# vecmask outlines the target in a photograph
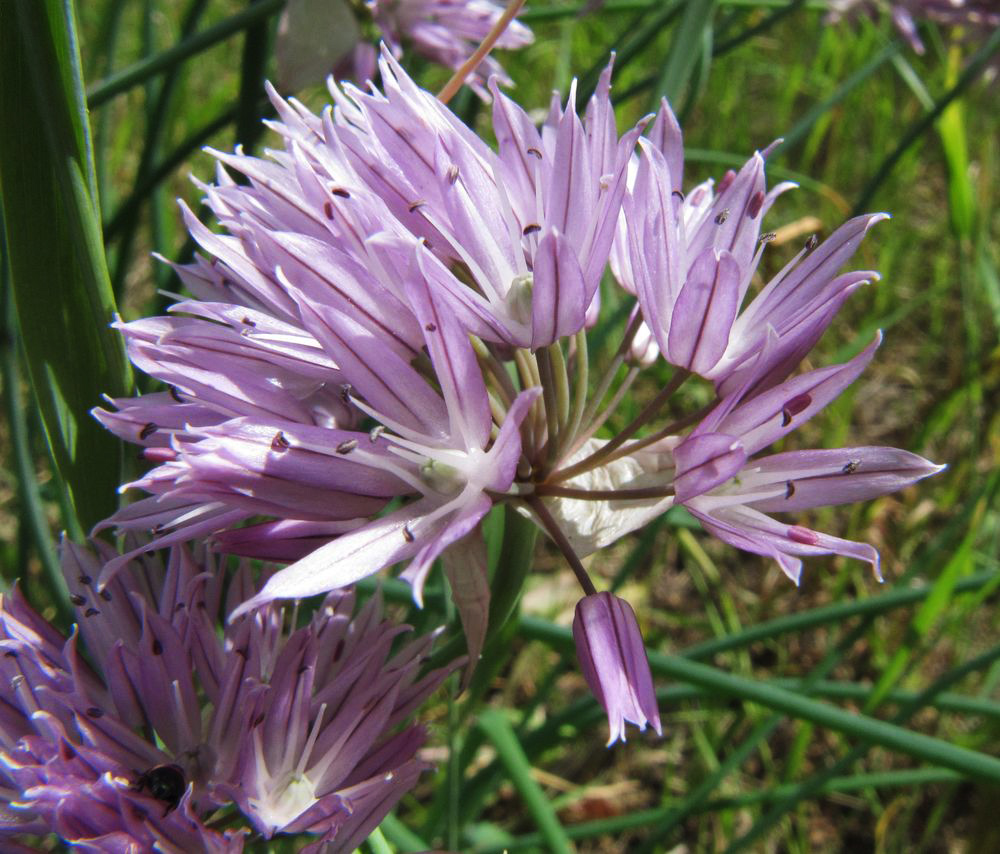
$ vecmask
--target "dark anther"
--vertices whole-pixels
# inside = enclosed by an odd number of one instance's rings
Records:
[[[329,201],[325,201],[323,206],[323,210],[326,218],[332,220],[334,215],[332,205]]]
[[[100,614],[100,611],[98,609],[91,607],[84,612],[84,616],[87,617],[95,616]]]
[[[350,193],[345,189],[340,187],[334,186],[330,186],[330,192],[334,195],[346,199],[350,198]]]
[[[86,714],[90,717],[95,718],[101,718],[104,714],[103,710],[97,707],[91,707],[86,710]]]
[[[541,231],[541,226],[536,223],[531,223],[523,228],[522,232],[524,236]]]
[[[77,607],[81,607],[86,604],[86,598],[82,596],[77,594],[72,594],[70,598],[72,604]]]
[[[408,205],[408,209],[410,213],[414,212],[418,209],[426,204],[426,202],[422,200],[419,200],[412,202]]]
[[[786,482],[786,486],[785,499],[790,499],[794,495],[795,491],[795,487],[793,481],[790,480]]]
[[[16,651],[12,650],[8,650],[4,652],[4,657],[14,659],[18,657]]]
[[[718,225],[723,225],[727,220],[729,216],[729,209],[725,208],[716,216],[714,221]]]
[[[768,243],[776,239],[777,236],[776,232],[768,232],[761,235],[759,239],[759,243],[763,244]]]
[[[541,151],[534,147],[530,147],[526,150],[528,154],[535,156],[537,159],[541,160],[543,156]]]
[[[289,441],[282,431],[278,431],[273,438],[271,444],[271,449],[278,452],[282,452],[290,448],[290,443]]]
[[[239,655],[245,662],[249,658],[247,649],[244,647],[240,647],[235,649],[236,654]]]
[[[249,327],[256,328],[257,324],[247,316],[244,316],[241,322],[245,325]]]
[[[810,252],[814,250],[818,244],[818,237],[814,234],[807,239],[805,246],[806,252]]]
[[[151,649],[153,654],[158,656],[163,654],[163,648],[161,642],[157,639],[154,638]]]
[[[78,577],[79,583],[83,585],[88,586],[92,584],[92,579],[89,575],[83,574]]]
[[[856,472],[860,468],[861,462],[860,460],[850,460],[845,464],[841,470],[843,474],[852,474]]]
[[[759,214],[762,208],[765,199],[765,195],[763,191],[758,191],[751,199],[747,208],[747,215],[751,218],[756,218]]]
[[[297,675],[300,676],[306,672],[310,669],[308,665],[304,664],[299,667],[297,671]]]
[[[793,417],[808,408],[812,401],[811,396],[807,393],[803,393],[787,401],[782,410],[782,426],[787,426],[791,421]]]
[[[348,382],[340,386],[340,394],[342,399],[346,404],[351,402],[352,387]]]
[[[99,591],[100,597],[105,601],[109,602],[113,599],[111,592],[106,588]]]
[[[145,440],[155,432],[158,428],[156,424],[152,422],[147,422],[141,429],[138,435],[140,440]]]
[[[179,403],[183,403],[184,399],[181,397],[180,393],[176,387],[171,385],[169,389],[169,392],[173,399]]]
[[[671,195],[676,198],[683,202],[685,201],[685,195],[682,191],[678,190],[673,190]]]
[[[402,530],[403,536],[406,542],[410,543],[414,542],[415,538],[412,532],[409,528],[408,525],[404,525]]]
[[[369,433],[369,440],[373,443],[377,442],[380,437],[386,428],[382,425],[378,425],[373,427]]]
[[[428,322],[424,327],[425,330],[429,332],[435,332],[437,329],[437,325],[432,322]]]
[[[726,191],[733,183],[736,177],[736,171],[729,169],[720,181],[716,189],[717,195],[720,195]]]
[[[357,439],[350,439],[339,444],[336,449],[337,454],[345,455],[351,452],[357,447],[358,443]]]
[[[449,184],[454,185],[457,181],[460,173],[458,165],[452,164],[447,168],[446,176]]]

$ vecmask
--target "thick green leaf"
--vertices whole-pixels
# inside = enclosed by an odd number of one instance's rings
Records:
[[[101,393],[124,394],[130,386],[130,372],[119,337],[108,326],[115,313],[104,256],[72,6],[55,0],[11,0],[0,7],[0,165],[0,175],[14,295],[28,367],[56,467],[65,487],[69,527],[79,533],[114,510],[121,455],[119,443],[90,417],[89,410],[100,401]]]

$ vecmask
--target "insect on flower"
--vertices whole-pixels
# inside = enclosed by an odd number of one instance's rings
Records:
[[[134,786],[135,791],[146,792],[154,798],[167,804],[164,817],[177,807],[187,787],[187,782],[182,768],[175,764],[161,764],[151,768],[139,776]]]

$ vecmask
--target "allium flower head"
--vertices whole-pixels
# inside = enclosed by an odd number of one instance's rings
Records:
[[[224,232],[212,232],[185,209],[188,228],[208,256],[176,270],[195,298],[175,304],[169,316],[119,324],[134,362],[173,391],[113,402],[117,410],[96,415],[121,437],[140,444],[156,467],[132,484],[151,494],[107,520],[122,531],[154,530],[146,549],[209,534],[221,550],[290,561],[234,612],[336,589],[402,561],[418,602],[432,562],[443,556],[474,660],[484,638],[490,597],[481,520],[501,502],[533,518],[565,555],[588,595],[595,592],[579,559],[681,503],[712,533],[739,548],[772,557],[797,581],[801,556],[836,553],[878,563],[871,547],[830,537],[766,514],[872,497],[932,475],[939,467],[893,448],[854,448],[762,456],[762,451],[819,412],[861,374],[878,341],[849,363],[795,373],[848,297],[876,273],[842,271],[880,214],[854,218],[821,242],[814,238],[751,298],[758,264],[771,239],[761,222],[788,184],[765,188],[765,148],[715,185],[709,180],[684,193],[682,132],[668,105],[618,136],[610,99],[610,64],[580,119],[573,100],[555,96],[540,129],[493,85],[494,151],[441,103],[416,85],[386,50],[381,59],[383,90],[330,87],[335,105],[320,116],[272,94],[284,147],[259,158],[218,153],[217,182],[202,189]],[[591,373],[587,333],[600,316],[599,285],[608,263],[636,303],[610,364]],[[667,381],[616,434],[600,434],[642,370],[659,358]],[[675,391],[701,377],[712,400],[697,412],[677,412]],[[639,715],[608,699],[612,733]],[[108,579],[128,555],[106,566]]]
[[[384,621],[376,598],[353,617],[353,595],[332,594],[301,629],[285,627],[290,615],[274,605],[231,623],[218,635],[222,575],[178,547],[165,567],[150,557],[113,578],[100,594],[94,588],[102,563],[89,551],[66,543],[62,563],[80,624],[68,641],[36,614],[16,590],[0,599],[0,641],[4,679],[13,689],[1,704],[0,777],[7,818],[0,833],[9,836],[55,832],[69,842],[92,850],[241,851],[245,832],[217,831],[208,817],[235,804],[257,833],[310,832],[334,850],[352,850],[428,767],[414,756],[424,737],[418,727],[393,730],[441,681],[447,670],[416,677],[432,638],[424,637],[392,650],[404,628]],[[233,580],[228,608],[255,592],[244,569]]]

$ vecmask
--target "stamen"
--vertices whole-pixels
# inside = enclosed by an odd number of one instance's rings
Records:
[[[795,542],[806,545],[813,546],[818,545],[819,541],[818,535],[814,532],[801,526],[794,525],[788,527],[787,534],[789,539]]]
[[[535,156],[540,161],[543,157],[542,152],[538,148],[532,147],[526,148],[526,153]]]
[[[350,439],[339,444],[336,449],[336,453],[342,455],[346,455],[355,449],[358,445],[358,439]]]
[[[541,225],[535,223],[531,223],[523,228],[522,233],[525,236],[541,231]]]
[[[426,205],[426,201],[420,200],[412,202],[408,205],[408,211],[411,213]]]
[[[369,433],[369,439],[371,443],[376,443],[386,429],[384,425],[375,425]]]
[[[728,170],[720,181],[716,191],[718,195],[723,194],[732,184],[736,177],[736,173],[733,169]]]
[[[803,393],[786,402],[782,410],[782,426],[788,426],[794,416],[800,413],[806,409],[811,405],[812,401],[811,395],[807,393]]]
[[[805,244],[805,248],[806,252],[810,252],[814,250],[818,244],[818,237],[814,234],[807,239]]]
[[[341,198],[348,199],[351,197],[349,192],[345,189],[341,187],[331,185],[330,190],[332,194]]]
[[[277,452],[282,452],[288,450],[291,446],[289,441],[282,431],[278,431],[272,440],[271,445],[271,449]]]
[[[790,480],[786,482],[785,500],[789,500],[795,493],[795,487],[793,481]]]
[[[861,465],[861,460],[850,460],[845,464],[841,470],[843,474],[848,475],[857,472]]]
[[[723,225],[727,220],[729,216],[730,212],[728,208],[724,208],[715,218],[714,220],[717,225]]]
[[[404,525],[402,529],[402,533],[405,541],[409,543],[414,543],[415,539],[414,535],[407,525]]]
[[[158,428],[156,424],[151,421],[143,426],[138,435],[140,440],[145,440],[155,432]]]

